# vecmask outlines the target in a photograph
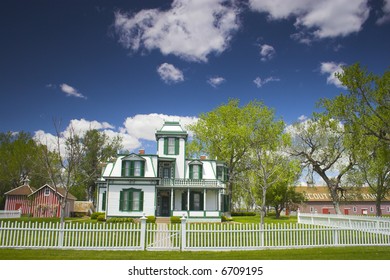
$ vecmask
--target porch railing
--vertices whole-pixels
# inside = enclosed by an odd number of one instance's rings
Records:
[[[199,179],[201,180],[189,179],[162,179],[160,185],[163,186],[176,186],[195,187],[222,187],[222,185],[221,181],[217,180]]]

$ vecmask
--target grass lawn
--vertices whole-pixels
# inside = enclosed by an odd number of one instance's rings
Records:
[[[390,260],[390,247],[348,247],[326,248],[290,249],[261,250],[253,251],[205,252],[207,251],[198,252],[157,251],[98,251],[76,250],[56,250],[48,249],[44,250],[26,249],[0,249],[0,259],[5,260]]]

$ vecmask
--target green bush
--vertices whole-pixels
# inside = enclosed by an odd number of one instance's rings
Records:
[[[170,219],[171,224],[180,224],[181,222],[181,217],[177,216],[171,216]]]
[[[147,216],[146,219],[147,217],[146,223],[155,223],[156,219],[156,217],[154,216]]]
[[[102,214],[97,217],[97,221],[102,222],[102,221],[106,221],[106,218],[104,213]]]
[[[222,222],[229,222],[234,220],[231,218],[225,217],[227,216],[222,216],[221,219]]]
[[[254,212],[231,212],[231,216],[256,216],[256,213]]]
[[[135,221],[131,218],[111,218],[106,221],[108,223],[132,223]]]
[[[106,214],[103,212],[95,212],[91,214],[91,219],[94,220],[92,219],[96,219],[99,217],[97,216],[104,215]]]

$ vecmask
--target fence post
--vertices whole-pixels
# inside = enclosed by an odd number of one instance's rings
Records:
[[[183,251],[185,250],[187,246],[186,245],[186,220],[187,220],[185,216],[185,214],[184,213],[181,219],[180,218],[181,222],[181,250]]]
[[[339,244],[338,235],[339,230],[338,228],[334,228],[333,231],[334,235],[333,240],[334,238],[334,245],[338,245]]]
[[[58,241],[58,247],[62,248],[63,247],[64,239],[64,230],[65,222],[60,222],[59,225],[59,227],[57,225],[57,228],[59,228],[59,236]]]
[[[300,209],[298,207],[297,212],[297,219],[298,223],[301,223],[300,213]]]
[[[140,242],[141,250],[145,250],[146,234],[146,222],[147,218],[145,217],[145,213],[142,214],[144,215],[140,218],[141,224],[141,230],[140,234],[141,234],[140,238]]]

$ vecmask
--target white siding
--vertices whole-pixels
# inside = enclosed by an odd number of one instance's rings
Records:
[[[218,210],[218,202],[217,204],[218,191],[216,190],[207,190],[206,197],[206,206],[205,210]]]
[[[128,185],[110,185],[109,195],[107,195],[108,203],[107,216],[124,217],[141,217],[144,212],[146,216],[155,215],[155,186],[150,186]],[[119,210],[120,191],[123,189],[127,189],[129,188],[141,189],[144,193],[144,200],[143,211],[125,212]]]

